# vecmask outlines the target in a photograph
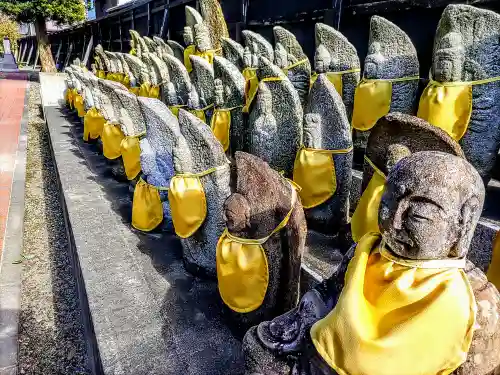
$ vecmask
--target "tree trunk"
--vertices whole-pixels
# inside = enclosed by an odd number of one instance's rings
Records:
[[[41,72],[57,72],[54,60],[52,55],[51,48],[48,37],[47,32],[45,20],[44,18],[38,18],[35,23],[35,28],[37,39],[39,52],[39,56],[41,64]]]

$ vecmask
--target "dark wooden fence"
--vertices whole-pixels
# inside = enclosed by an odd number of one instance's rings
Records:
[[[281,25],[294,33],[309,57],[313,58],[314,48],[314,24],[320,21],[339,29],[355,46],[362,61],[366,54],[369,30],[369,20],[372,15],[377,14],[389,19],[403,29],[413,40],[419,55],[422,76],[427,76],[430,65],[434,35],[441,13],[445,6],[451,3],[466,3],[500,12],[500,0],[450,1],[442,0],[254,0],[221,0],[221,4],[232,38],[241,42],[241,30],[248,29],[258,32],[272,42],[272,26]],[[182,33],[185,22],[184,6],[188,5],[199,9],[197,0],[146,0],[122,8],[102,18],[50,34],[50,40],[56,64],[60,71],[77,57],[88,64],[92,62],[93,48],[100,43],[106,50],[126,52],[130,50],[130,29],[134,29],[142,35],[156,35],[166,39],[172,39],[182,43]],[[17,58],[24,65],[35,66],[38,62],[36,37],[27,37],[20,40]]]

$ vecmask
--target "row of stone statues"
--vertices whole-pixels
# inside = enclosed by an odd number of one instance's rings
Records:
[[[484,274],[465,258],[484,202],[484,184],[494,159],[490,154],[487,168],[480,169],[483,151],[498,153],[494,66],[500,59],[492,35],[498,40],[498,14],[466,6],[447,6],[438,28],[431,81],[420,99],[419,115],[430,122],[415,117],[418,83],[418,58],[409,38],[396,26],[380,17],[372,18],[369,51],[361,81],[359,59],[353,46],[336,30],[320,23],[316,28],[315,74],[295,37],[283,28],[275,28],[275,48],[259,35],[244,30],[245,47],[210,29],[221,23],[217,6],[210,4],[219,16],[206,22],[194,9],[186,7],[185,49],[172,41],[143,37],[132,31],[132,50],[130,54],[113,53],[97,48],[94,75],[76,63],[67,70],[67,100],[84,120],[84,139],[98,141],[117,176],[131,181],[134,191],[132,226],[143,231],[172,227],[181,239],[186,268],[197,275],[217,277],[220,295],[234,324],[243,331],[252,326],[244,338],[247,374],[494,374],[500,363],[500,295]],[[360,147],[366,147],[361,198],[350,223],[355,244],[346,253],[341,265],[332,277],[305,294],[298,305],[300,268],[308,227],[333,235],[348,223],[353,144],[350,123],[355,127],[354,139]],[[464,147],[467,139],[479,149]]]

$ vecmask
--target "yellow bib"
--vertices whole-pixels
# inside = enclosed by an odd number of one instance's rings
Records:
[[[65,98],[66,102],[70,108],[71,109],[75,108],[74,107],[74,96],[73,89],[67,88],[65,92]]]
[[[499,291],[500,289],[500,230],[495,236],[493,244],[492,259],[489,266],[487,273],[487,277],[489,282],[490,282],[496,286]]]
[[[140,178],[135,187],[132,208],[132,226],[137,229],[143,231],[148,232],[156,228],[163,221],[163,208],[159,193],[160,190],[166,191],[168,188],[154,186],[147,183],[141,178]]]
[[[466,82],[438,82],[431,79],[420,99],[418,112],[417,116],[427,121],[431,124],[444,130],[454,139],[458,141],[463,137],[467,130],[470,120],[472,112],[472,86],[499,81],[500,77],[494,77],[488,79]]]
[[[102,70],[98,70],[97,73],[97,77],[101,79],[106,79],[106,73]]]
[[[125,137],[121,129],[119,124],[113,124],[106,122],[103,127],[101,138],[103,146],[103,153],[106,158],[112,160],[117,158],[121,156],[121,142]]]
[[[123,83],[126,88],[130,90],[130,77],[128,75],[124,75],[123,79]]]
[[[79,94],[75,94],[77,95],[74,95],[74,106],[77,111],[78,116],[82,119],[85,115],[85,110],[83,97]]]
[[[207,122],[206,120],[206,116],[205,111],[213,107],[215,105],[211,104],[201,109],[189,109],[188,111],[197,117],[205,123]],[[178,118],[178,108],[177,111],[177,115],[176,115]]]
[[[363,78],[359,83],[355,91],[353,111],[352,126],[356,129],[362,131],[366,131],[371,129],[379,119],[389,113],[390,109],[392,94],[392,83],[405,81],[418,80],[418,76],[414,77],[405,77],[401,78],[384,80],[380,79],[367,79]]]
[[[173,105],[175,106],[170,106],[168,107],[172,113],[172,114],[178,118],[179,114],[179,110],[180,108],[184,108],[187,106],[185,105]]]
[[[136,56],[137,54],[136,49],[134,48],[132,48],[129,53],[131,55]]]
[[[145,131],[144,133],[138,135],[132,136],[126,136],[121,142],[120,147],[120,151],[122,158],[126,175],[128,180],[132,180],[137,177],[141,170],[140,157],[141,150],[139,141],[141,136],[145,135]]]
[[[218,284],[219,292],[224,303],[234,311],[241,313],[246,313],[255,310],[262,305],[267,291],[269,281],[268,260],[262,245],[272,236],[287,225],[296,202],[296,191],[292,186],[292,200],[290,210],[280,224],[266,237],[259,239],[247,239],[234,236],[230,234],[226,227],[218,242],[216,252],[216,261]]]
[[[385,185],[386,177],[384,173],[378,168],[374,164],[366,155],[365,160],[371,165],[374,170],[373,175],[368,185],[362,195],[359,201],[355,211],[351,219],[351,231],[354,242],[358,242],[366,233],[373,232],[379,232],[378,217],[379,208]]]
[[[245,68],[242,72],[246,82],[245,85],[245,105],[242,111],[248,114],[250,105],[257,92],[259,82],[258,78],[256,74],[256,68]]]
[[[160,87],[158,86],[152,85],[149,91],[149,97],[151,98],[160,99]]]
[[[184,64],[186,68],[189,73],[192,71],[192,66],[190,61],[189,56],[196,53],[196,49],[195,45],[188,45],[184,50]]]
[[[294,164],[293,181],[301,187],[300,195],[303,207],[307,209],[315,207],[323,203],[335,194],[336,188],[336,175],[333,155],[347,153],[351,151],[352,147],[341,150],[328,150],[308,148],[302,147],[297,153]]]
[[[147,83],[142,83],[139,88],[139,92],[138,96],[147,97],[151,96],[150,95],[151,87],[150,83],[145,82]]]
[[[229,108],[215,108],[211,121],[211,129],[215,136],[221,143],[225,153],[229,149],[230,143],[230,137],[231,115],[231,111],[237,108],[240,108],[241,106]]]
[[[358,68],[348,70],[339,72],[326,72],[325,74],[327,78],[334,86],[341,97],[342,97],[343,93],[343,76],[344,74],[353,73],[359,72],[361,70]],[[310,84],[311,88],[312,86],[317,79],[319,75],[316,72],[311,75]]]
[[[140,91],[140,87],[131,87],[129,88],[129,92],[130,92],[135,95],[138,96],[139,96]]]
[[[89,109],[85,115],[84,120],[84,124],[83,141],[87,141],[90,139],[96,139],[101,135],[103,128],[105,122],[106,122],[104,118],[94,106],[93,108]]]
[[[106,79],[109,80],[115,81],[115,74],[111,72],[108,72],[106,76]]]
[[[203,223],[206,217],[207,206],[205,194],[201,180],[202,177],[214,172],[229,167],[226,165],[215,167],[199,173],[190,173],[178,174],[171,179],[170,186],[168,194],[174,228],[177,235],[182,238],[187,238],[193,235]]]
[[[196,51],[195,54],[200,57],[204,59],[210,63],[210,64],[214,64],[213,63],[215,52],[214,50],[209,50],[205,52]]]
[[[340,375],[448,375],[465,362],[473,336],[477,308],[472,289],[464,271],[465,259],[420,261],[415,262],[394,256],[383,244],[377,247],[380,235],[370,233],[363,237],[356,249],[354,257],[349,264],[343,289],[336,306],[325,318],[315,323],[311,330],[311,336],[314,346],[325,361]]]
[[[283,73],[286,75],[288,74],[289,70],[290,70],[298,66],[305,64],[309,61],[308,58],[305,58],[301,60],[282,69]]]

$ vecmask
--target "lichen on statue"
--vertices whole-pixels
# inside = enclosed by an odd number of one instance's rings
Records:
[[[299,374],[303,375],[362,374],[430,374],[445,373],[479,375],[492,375],[500,363],[500,326],[498,316],[500,309],[500,294],[492,284],[488,283],[485,275],[466,258],[477,223],[481,214],[485,191],[479,174],[465,159],[441,151],[424,151],[411,154],[399,153],[403,158],[393,164],[388,176],[379,211],[380,233],[368,233],[347,254],[339,270],[332,278],[305,294],[298,307],[270,322],[264,322],[248,331],[244,340],[247,374]],[[396,345],[383,345],[389,341]]]

